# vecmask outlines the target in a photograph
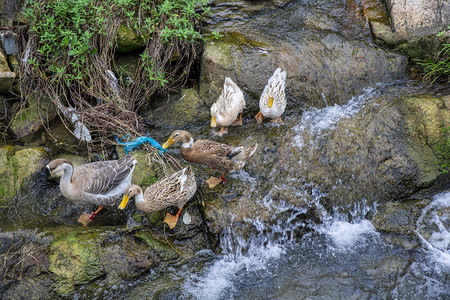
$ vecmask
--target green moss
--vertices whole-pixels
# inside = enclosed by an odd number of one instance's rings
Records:
[[[87,283],[103,275],[104,271],[101,266],[99,258],[95,248],[90,241],[95,237],[91,234],[86,234],[80,235],[74,232],[69,232],[51,243],[50,247],[49,264],[49,271],[56,275],[57,287],[57,293],[64,294],[74,290],[75,285]]]
[[[154,237],[150,232],[146,230],[141,230],[143,231],[139,231],[135,234],[136,238],[137,238],[150,247],[156,251],[160,257],[162,259],[166,261],[176,259],[179,257],[178,253],[167,244],[160,240]]]

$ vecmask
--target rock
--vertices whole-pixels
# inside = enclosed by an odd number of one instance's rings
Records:
[[[448,34],[437,36],[438,33],[444,30],[446,26],[450,21],[450,4],[448,1],[430,0],[416,0],[412,1],[390,0],[386,2],[386,9],[389,15],[390,21],[389,25],[384,21],[368,19],[374,37],[378,40],[407,54],[412,58],[425,61],[431,59],[435,59],[436,55],[442,50],[441,45],[449,41]],[[381,0],[370,0],[370,2],[381,2]]]
[[[382,231],[388,233],[409,235],[411,237],[415,238],[416,223],[421,214],[422,209],[429,203],[429,201],[412,199],[410,200],[395,202],[388,202],[378,207],[376,215],[372,218],[372,223],[378,231]]]
[[[66,294],[74,290],[75,285],[88,283],[105,274],[105,272],[100,262],[99,254],[94,247],[92,240],[94,237],[94,233],[88,233],[78,234],[74,232],[70,232],[53,241],[50,246],[49,263],[49,271],[55,275],[55,279],[58,284],[56,291],[59,294]]]
[[[108,277],[112,277],[111,282],[115,276],[125,280],[131,280],[146,272],[150,269],[158,265],[160,261],[155,251],[141,243],[138,242],[132,237],[125,235],[110,233],[99,253],[101,264],[108,275]]]
[[[325,20],[313,28],[304,26],[317,12],[300,4],[291,4],[290,9],[282,10],[271,10],[257,18],[242,22],[229,22],[219,30],[225,36],[218,40],[211,40],[205,44],[201,65],[200,87],[199,94],[208,107],[216,101],[222,89],[225,76],[231,77],[243,90],[247,104],[246,114],[256,114],[258,110],[258,100],[263,89],[275,69],[279,67],[287,71],[286,89],[288,104],[287,111],[296,111],[306,106],[322,107],[336,103],[345,104],[352,96],[361,92],[363,88],[379,82],[389,82],[406,77],[407,61],[405,57],[373,46],[342,34],[343,26],[340,21],[329,15],[324,16]]]
[[[148,122],[153,125],[167,127],[175,129],[192,126],[192,125],[207,122],[210,117],[210,103],[208,106],[204,99],[200,97],[195,89],[183,89],[180,95],[174,95],[170,97],[169,101],[157,101],[163,105],[149,110],[145,113],[146,117],[145,117]]]
[[[21,15],[21,9],[23,6],[25,1],[23,0],[0,0],[0,26],[12,26],[13,24],[17,24],[18,22],[23,21],[23,19]]]
[[[436,157],[431,143],[441,132],[443,120],[439,110],[443,102],[440,98],[426,96],[416,96],[392,99],[387,97],[373,101],[350,119],[343,119],[336,124],[336,128],[325,133],[310,136],[308,131],[302,133],[296,138],[290,134],[286,134],[287,144],[278,148],[281,164],[285,170],[292,172],[290,176],[303,179],[305,183],[314,182],[320,186],[320,191],[325,194],[326,203],[331,207],[351,207],[365,198],[369,206],[375,201],[379,203],[408,197],[422,188],[430,186],[441,174],[436,163]],[[290,144],[294,139],[303,140],[297,149]],[[421,109],[427,107],[426,111]]]
[[[393,0],[387,1],[387,8],[392,24],[393,31],[399,41],[407,41],[416,39],[425,36],[434,35],[443,29],[446,25],[450,23],[450,4],[448,1],[432,0],[415,0],[411,1]]]
[[[46,151],[42,148],[33,148],[16,151],[10,146],[0,146],[0,204],[5,205],[6,201],[9,201],[17,192],[26,178],[34,172],[41,170],[43,166],[43,160],[46,156]]]
[[[160,240],[152,235],[152,232],[149,230],[140,230],[135,233],[134,236],[158,253],[160,260],[161,260],[167,263],[176,262],[180,257],[176,250],[169,245],[164,241]]]
[[[15,285],[8,289],[3,296],[3,299],[8,300],[17,300],[26,299],[35,300],[52,299],[52,289],[53,291],[52,282],[49,278],[45,278],[44,275],[36,278],[32,278],[28,277],[21,280]]]
[[[5,94],[9,93],[16,76],[16,74],[10,70],[7,60],[1,50],[0,53],[0,93]]]
[[[43,128],[43,122],[51,120],[56,116],[56,110],[54,105],[50,99],[36,92],[30,94],[28,99],[29,107],[21,108],[14,117],[11,125],[9,129],[15,137],[23,139],[27,137],[33,139],[32,134],[37,132]]]
[[[142,36],[128,24],[122,23],[119,28],[117,32],[117,46],[116,51],[119,53],[127,53],[137,49],[145,47],[145,42]]]

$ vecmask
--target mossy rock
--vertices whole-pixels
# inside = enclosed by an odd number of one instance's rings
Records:
[[[144,47],[145,41],[141,35],[128,24],[122,23],[119,28],[117,32],[117,46],[116,51],[119,53],[127,53],[140,48]]]
[[[12,123],[9,129],[15,137],[20,138],[24,138],[40,130],[43,126],[44,121],[52,120],[56,115],[56,111],[55,107],[49,98],[42,96],[40,96],[36,93],[31,93],[28,99],[29,106],[21,109],[17,112],[13,119]]]
[[[153,249],[159,256],[162,261],[167,262],[172,262],[176,260],[180,257],[176,250],[166,243],[160,240],[152,235],[151,231],[147,230],[140,230],[133,235],[140,240],[145,244]]]
[[[109,278],[113,279],[115,277],[126,280],[130,280],[136,278],[159,264],[160,260],[155,252],[144,244],[139,242],[131,236],[120,234],[110,233],[102,245],[99,255],[102,266]]]
[[[7,94],[11,88],[16,76],[16,74],[10,70],[7,59],[6,58],[2,51],[0,51],[0,93]]]
[[[58,294],[66,294],[74,290],[75,285],[88,283],[105,274],[101,264],[100,259],[96,250],[96,245],[91,241],[95,238],[95,234],[91,233],[78,234],[74,232],[70,232],[51,242],[50,246],[49,263],[49,271],[55,275],[55,279],[57,283],[56,290]]]
[[[183,89],[180,95],[174,95],[170,97],[169,101],[158,101],[158,103],[163,103],[164,105],[154,108],[147,109],[146,116],[147,121],[151,124],[177,129],[190,127],[196,124],[208,122],[210,117],[210,107],[198,93],[195,89]]]
[[[31,148],[15,151],[12,146],[0,146],[0,205],[2,205],[14,196],[26,178],[43,167],[43,160],[47,155],[45,149],[41,148]]]
[[[378,207],[378,211],[372,220],[372,223],[376,229],[387,233],[408,235],[411,237],[415,237],[416,223],[421,214],[422,210],[429,202],[425,200],[405,200],[407,201],[388,202]]]

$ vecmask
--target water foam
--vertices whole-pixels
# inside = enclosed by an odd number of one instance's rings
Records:
[[[337,122],[342,119],[347,119],[359,112],[367,100],[374,97],[381,92],[378,87],[383,87],[381,84],[376,87],[368,87],[364,89],[361,95],[354,97],[347,102],[347,104],[343,105],[334,104],[333,106],[327,106],[321,109],[313,108],[304,112],[300,121],[293,129],[296,134],[295,138],[293,139],[294,145],[300,148],[304,147],[303,133],[307,131],[314,137],[319,137],[324,130],[333,129]]]
[[[370,221],[366,220],[362,220],[356,223],[351,223],[344,221],[336,221],[332,222],[331,226],[327,228],[323,228],[321,231],[332,238],[334,245],[338,248],[343,250],[350,249],[362,241],[362,235],[373,235],[380,236]]]
[[[450,220],[450,192],[444,192],[433,197],[433,201],[423,209],[421,215],[417,221],[417,226],[416,233],[420,240],[424,244],[430,255],[435,260],[445,266],[450,268],[450,235],[449,228],[447,228],[445,224],[449,224]]]

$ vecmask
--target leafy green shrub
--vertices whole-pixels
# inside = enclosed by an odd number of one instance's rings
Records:
[[[24,80],[22,84],[24,96],[37,87],[46,92],[59,108],[63,102],[77,108],[78,117],[96,137],[92,141],[109,144],[114,143],[113,134],[120,136],[127,134],[137,136],[142,129],[136,111],[156,93],[165,93],[181,86],[186,82],[191,68],[199,53],[204,37],[201,33],[201,22],[209,12],[206,0],[55,0],[27,0],[23,13],[29,24],[27,43],[23,45],[24,53],[27,62],[23,67]],[[145,42],[135,74],[121,76],[112,72],[115,68],[114,54],[118,29],[123,23],[139,34]],[[216,39],[219,35],[215,31],[211,36]],[[70,114],[64,117],[70,120]]]

